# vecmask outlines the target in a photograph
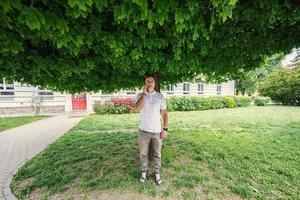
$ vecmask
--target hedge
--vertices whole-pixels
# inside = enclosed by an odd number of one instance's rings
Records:
[[[271,101],[270,97],[255,97],[254,100],[254,104],[258,106],[265,106],[266,105]]]
[[[222,97],[173,97],[168,100],[168,111],[186,111],[201,110],[218,109],[223,108],[244,107],[249,106],[251,102],[251,98],[250,97],[238,96],[226,96]]]
[[[192,111],[201,110],[218,109],[225,108],[244,107],[249,106],[251,102],[251,98],[242,96],[226,96],[222,97],[174,97],[167,99],[167,103],[168,111]],[[94,106],[94,111],[98,114],[117,114],[130,113],[135,112],[134,107],[135,102],[134,98],[112,98],[111,102],[107,102],[103,104],[97,102]]]

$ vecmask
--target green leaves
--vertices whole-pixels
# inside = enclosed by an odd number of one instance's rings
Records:
[[[209,30],[212,31],[214,26],[216,22],[215,19],[214,14],[212,14],[211,19],[210,26]]]
[[[20,0],[1,0],[0,3],[0,5],[3,9],[5,13],[14,8],[19,9],[21,9],[21,4]]]
[[[271,97],[271,99],[277,102],[283,103],[285,105],[300,105],[300,92],[299,94],[300,86],[300,68],[299,66],[293,70],[285,69],[282,68],[275,71],[274,71],[266,77],[264,81],[259,84],[258,89],[261,95]]]
[[[137,4],[137,5],[141,7],[142,11],[145,12],[147,11],[147,0],[133,0],[131,1]]]
[[[32,7],[27,7],[29,8],[25,8],[21,13],[18,19],[20,23],[26,24],[30,30],[40,29],[45,23],[45,19],[43,14],[36,8]]]
[[[0,4],[3,9],[5,13],[9,11],[11,8],[9,1],[10,0],[2,0],[4,1],[0,1]]]
[[[141,56],[142,58],[142,52],[139,50],[138,49],[134,49],[131,53],[132,58],[135,60],[138,60]]]
[[[213,6],[216,10],[216,15],[217,13],[218,18],[220,21],[220,23],[224,23],[228,18],[232,18],[232,13],[238,0],[213,0],[211,1]],[[212,30],[215,23],[214,15],[213,13],[210,28],[210,30]]]
[[[88,8],[91,7],[91,6],[93,2],[92,0],[68,0],[68,5],[72,8],[77,7],[80,9],[78,10],[87,11]]]
[[[58,30],[59,30],[62,35],[66,33],[67,32],[69,32],[69,28],[66,22],[66,21],[58,19],[56,21],[56,26]]]
[[[148,25],[147,23],[149,29],[151,30],[153,26],[153,22],[152,21],[148,21]]]
[[[276,54],[272,56],[265,59],[263,64],[260,65],[260,67],[246,73],[245,73],[237,79],[235,81],[235,88],[237,92],[241,92],[243,94],[246,92],[249,96],[256,92],[257,88],[257,85],[261,82],[271,73],[275,70],[278,69],[282,68],[281,61],[283,57],[282,53],[279,54]]]
[[[299,14],[299,8],[291,3],[283,3],[272,0],[265,2],[260,2],[228,0],[220,0],[200,1],[196,0],[174,1],[163,0],[157,1],[134,0],[130,1],[84,0],[53,1],[33,2],[29,5],[20,1],[0,1],[0,20],[4,23],[0,23],[0,49],[1,77],[7,76],[32,84],[48,85],[62,90],[75,91],[81,91],[85,88],[96,91],[100,89],[104,91],[111,91],[122,88],[134,88],[140,85],[142,75],[146,72],[160,72],[161,84],[174,83],[190,79],[199,74],[206,75],[210,80],[221,81],[239,77],[242,71],[246,72],[260,65],[264,57],[280,51],[286,52],[296,46],[300,46]],[[81,65],[84,59],[88,59],[91,65]],[[49,74],[57,78],[56,82]]]
[[[232,18],[232,11],[234,7],[230,5],[228,5],[223,8],[223,13],[221,14],[222,20],[222,22],[225,22],[227,18]]]
[[[103,9],[108,7],[108,3],[107,0],[95,0],[95,4],[97,9],[98,9],[98,10],[100,13]]]

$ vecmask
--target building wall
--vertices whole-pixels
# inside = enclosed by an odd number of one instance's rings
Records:
[[[2,92],[13,92],[13,95],[4,95],[1,92],[0,98],[0,116],[13,115],[31,115],[35,113],[34,103],[34,99],[37,99],[35,103],[41,103],[40,113],[52,114],[57,113],[61,113],[65,112],[66,99],[66,95],[62,93],[58,92],[53,92],[53,95],[43,95],[42,98],[37,96],[38,92],[49,92],[49,90],[44,90],[16,82],[14,82],[14,89],[8,89],[4,88],[0,90]],[[7,84],[2,84],[2,86]]]
[[[36,90],[36,88],[31,86],[23,85],[19,83],[14,83],[14,95],[10,96],[11,95],[0,95],[0,107],[14,107],[31,106],[33,101],[33,96]],[[65,105],[65,94],[64,94],[57,92],[53,92],[53,95],[48,95],[43,97],[43,105],[48,106],[57,106],[57,105],[61,106]]]
[[[31,107],[33,106],[33,96],[37,94],[38,91],[48,91],[46,90],[41,90],[31,86],[25,85],[15,82],[14,85],[14,95],[0,95],[0,117],[6,114],[21,113],[29,113],[33,111]],[[190,83],[190,91],[183,91],[183,83],[178,84],[174,87],[174,91],[162,90],[162,93],[168,98],[175,96],[223,96],[234,95],[234,81],[230,81],[230,82],[219,84],[221,87],[221,93],[217,93],[217,84],[203,84],[203,92],[201,95],[198,91],[198,83]],[[62,113],[68,113],[72,111],[72,96],[71,94],[56,92],[54,90],[52,95],[44,95],[42,102],[42,111],[44,112],[53,113],[57,112]],[[96,102],[100,102],[109,101],[113,97],[122,96],[131,97],[135,97],[140,91],[121,91],[117,93],[111,94],[102,94],[101,92],[93,93],[87,93],[86,97],[87,103],[87,112],[93,112],[93,106]],[[0,92],[6,90],[0,89]]]
[[[189,91],[184,92],[183,89],[183,83],[177,84],[178,85],[174,87],[174,91],[163,90],[162,92],[166,97],[179,96],[205,96],[203,97],[212,96],[229,96],[234,95],[234,81],[229,81],[231,82],[228,82],[220,84],[204,84],[203,82],[203,93],[199,93],[198,88],[198,83],[190,83],[190,91],[188,92]],[[220,85],[222,89],[221,88],[221,93],[217,93],[217,86]]]

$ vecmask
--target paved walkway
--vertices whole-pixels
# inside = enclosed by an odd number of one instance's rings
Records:
[[[27,160],[31,158],[37,154],[54,141],[65,133],[70,129],[76,125],[82,118],[69,118],[65,115],[61,115],[37,121],[27,124],[11,129],[0,132],[0,200],[7,200],[16,199],[12,194],[9,186],[12,178],[12,173],[22,164]]]

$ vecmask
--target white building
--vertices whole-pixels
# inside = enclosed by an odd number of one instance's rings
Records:
[[[0,81],[0,117],[11,115],[32,115],[36,112],[43,114],[60,114],[62,113],[69,114],[81,112],[86,113],[92,113],[95,102],[103,102],[111,99],[111,97],[135,97],[139,91],[121,91],[115,94],[105,95],[100,92],[94,93],[87,92],[75,95],[57,92],[27,85],[16,82],[12,83],[7,83],[4,79]],[[169,85],[167,90],[161,92],[168,98],[175,96],[227,96],[234,95],[234,81],[220,84],[190,83],[182,83],[175,85]]]

